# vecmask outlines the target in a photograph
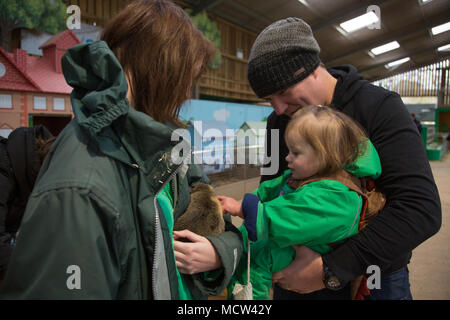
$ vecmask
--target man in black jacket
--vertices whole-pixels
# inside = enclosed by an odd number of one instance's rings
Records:
[[[309,105],[329,105],[353,118],[363,127],[379,153],[382,166],[382,174],[375,184],[387,197],[386,207],[368,227],[332,252],[322,256],[303,246],[298,246],[296,260],[289,266],[272,277],[275,283],[274,299],[341,299],[348,296],[348,283],[357,276],[381,270],[381,284],[371,290],[370,299],[412,299],[409,286],[409,274],[407,268],[413,249],[437,232],[441,225],[441,207],[438,193],[426,155],[422,140],[406,108],[398,94],[372,85],[361,77],[353,66],[344,66],[327,69],[321,64],[318,54],[320,50],[309,26],[302,19],[288,18],[276,22],[264,29],[255,41],[250,54],[248,72],[249,81],[257,96],[269,100],[275,111],[268,117],[266,153],[273,159],[272,149],[280,151],[278,172],[273,175],[263,175],[260,182],[279,176],[288,167],[285,158],[288,152],[284,139],[284,131],[291,115],[300,108]],[[279,129],[279,149],[271,146],[271,129]]]

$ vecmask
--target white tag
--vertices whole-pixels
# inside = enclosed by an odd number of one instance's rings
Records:
[[[238,283],[237,283],[234,288],[232,294],[234,298],[234,300],[253,300],[253,295],[252,284],[250,283],[244,286]]]

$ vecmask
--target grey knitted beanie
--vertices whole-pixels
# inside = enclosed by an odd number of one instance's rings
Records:
[[[250,54],[248,68],[248,79],[252,88],[258,97],[262,98],[287,88],[301,81],[311,74],[318,66],[320,63],[319,55],[320,49],[318,44],[314,37],[310,26],[301,19],[293,17],[290,17],[276,22],[268,26],[260,33],[252,47]]]

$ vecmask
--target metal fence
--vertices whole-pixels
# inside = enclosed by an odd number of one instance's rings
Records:
[[[450,91],[449,87],[450,79],[450,60],[446,59],[439,62],[410,71],[392,76],[384,79],[378,80],[373,83],[384,88],[398,93],[403,97],[412,97],[435,96],[439,97],[439,106],[446,105],[450,105]]]
[[[231,161],[219,161],[213,164],[210,164],[211,160],[209,157],[211,152],[210,150],[198,151],[194,153],[198,156],[203,156],[203,160],[207,160],[209,161],[204,161],[199,165],[211,181],[214,186],[218,186],[231,183],[259,177],[261,174],[261,170],[262,163],[261,159],[264,155],[264,148],[258,145],[246,145],[246,147],[236,146],[229,148],[218,149],[214,151],[216,154],[216,159],[222,160],[226,158],[225,155],[232,155]]]

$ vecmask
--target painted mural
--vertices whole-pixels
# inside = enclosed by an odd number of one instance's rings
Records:
[[[273,109],[267,106],[261,106],[204,100],[189,100],[182,107],[180,113],[180,119],[186,122],[189,126],[190,140],[196,163],[201,164],[206,173],[210,173],[219,172],[224,170],[231,169],[234,164],[238,163],[234,156],[234,152],[235,148],[242,148],[242,142],[237,138],[241,138],[243,132],[246,132],[250,142],[250,149],[255,150],[259,154],[264,153],[264,134],[261,138],[258,129],[265,128],[265,122]],[[254,164],[261,164],[261,160]],[[260,138],[253,138],[257,136]]]
[[[180,113],[180,118],[183,120],[212,120],[225,122],[229,129],[237,130],[247,121],[266,121],[268,117],[273,110],[271,106],[263,106],[247,104],[234,103],[203,100],[188,100],[182,107]]]

